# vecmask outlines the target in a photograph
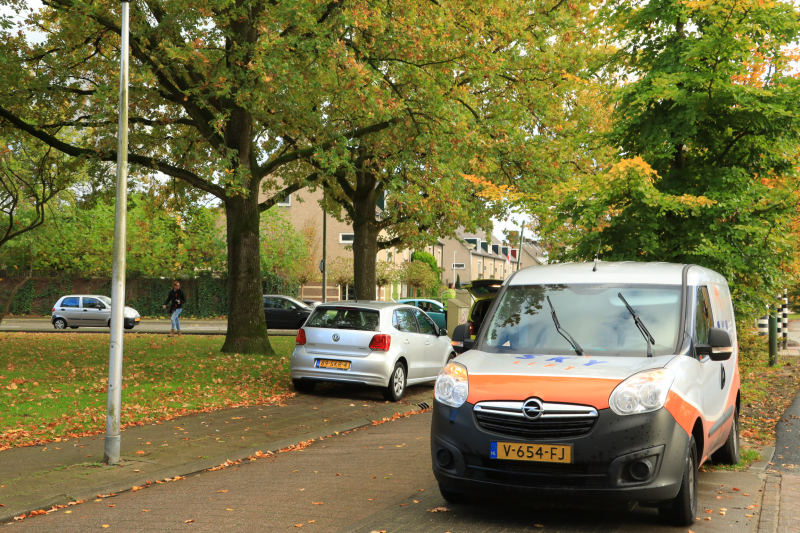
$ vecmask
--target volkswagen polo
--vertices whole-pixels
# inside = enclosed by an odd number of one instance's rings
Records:
[[[563,264],[529,267],[508,278],[494,300],[474,341],[464,329],[453,335],[471,349],[443,368],[435,385],[431,446],[433,470],[444,499],[455,502],[482,491],[512,490],[584,498],[612,498],[657,508],[662,517],[677,526],[694,524],[697,508],[697,468],[707,460],[733,465],[739,461],[738,423],[740,392],[735,323],[728,284],[722,275],[700,266],[659,263],[602,263],[596,264]]]

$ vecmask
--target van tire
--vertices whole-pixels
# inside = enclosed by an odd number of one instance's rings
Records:
[[[690,440],[686,458],[684,464],[684,469],[679,492],[675,498],[664,503],[659,508],[659,515],[664,522],[677,527],[688,527],[695,523],[697,511],[698,493],[698,475],[697,452],[694,436]]]
[[[732,426],[724,445],[711,455],[712,462],[719,464],[732,465],[738,464],[740,460],[739,431],[738,416],[738,409],[734,413]]]
[[[291,381],[296,391],[306,393],[314,392],[313,391],[316,385],[316,381],[305,379],[295,379]]]
[[[382,389],[384,399],[389,401],[396,402],[402,399],[405,392],[407,379],[405,366],[399,360],[395,365],[390,376],[388,385]]]
[[[456,491],[449,488],[439,483],[439,490],[441,495],[446,502],[452,504],[460,504],[467,503],[468,499],[466,495],[462,492]]]

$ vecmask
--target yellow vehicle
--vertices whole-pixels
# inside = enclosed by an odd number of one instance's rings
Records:
[[[503,280],[488,279],[484,280],[476,280],[462,287],[468,290],[473,298],[473,303],[470,309],[466,323],[457,327],[454,332],[452,344],[457,354],[463,353],[463,339],[467,338],[467,330],[470,339],[474,340],[478,332],[486,314],[494,299],[503,284]]]

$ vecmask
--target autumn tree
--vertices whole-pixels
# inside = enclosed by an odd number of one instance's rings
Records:
[[[738,312],[763,313],[764,305],[786,282],[785,268],[797,244],[787,225],[796,214],[800,117],[795,111],[800,97],[799,81],[792,74],[786,46],[799,38],[800,20],[791,3],[726,0],[714,2],[653,1],[643,4],[626,0],[615,0],[604,4],[600,19],[608,39],[621,48],[607,70],[623,81],[606,102],[615,106],[606,140],[608,147],[617,148],[615,158],[554,190],[554,209],[540,210],[546,238],[560,237],[562,248],[552,250],[559,259],[591,259],[599,248],[604,260],[635,260],[695,263],[720,271],[730,281]]]
[[[304,245],[304,251],[295,261],[295,267],[293,276],[300,285],[300,298],[302,299],[305,286],[320,279],[320,272],[318,263],[320,256],[317,251],[319,244],[319,238],[317,234],[317,227],[312,219],[308,219],[304,224],[301,231],[301,235]]]
[[[484,216],[471,204],[469,186],[458,180],[462,171],[503,175],[506,169],[493,163],[498,155],[513,165],[525,135],[537,126],[518,124],[551,100],[548,86],[579,64],[582,48],[573,45],[582,36],[575,23],[588,12],[588,4],[525,0],[438,2],[383,0],[376,3],[303,0],[289,2],[197,0],[135,0],[131,5],[130,161],[133,177],[163,173],[220,200],[225,210],[230,317],[223,352],[272,353],[261,306],[259,215],[290,193],[321,181],[340,192],[329,196],[352,206],[358,284],[373,290],[376,241],[381,229],[391,229],[389,239],[422,240],[465,221],[473,227],[472,215]],[[108,0],[48,0],[42,9],[29,14],[17,33],[5,20],[0,51],[0,121],[13,127],[83,161],[115,161],[119,41],[119,3]],[[376,228],[374,207],[383,190],[395,204]],[[17,0],[0,0],[0,6],[19,10]],[[43,36],[34,42],[25,37],[34,29]],[[75,132],[92,132],[76,141],[67,136]],[[460,204],[473,208],[460,216]],[[526,97],[533,90],[543,101]]]
[[[378,300],[380,297],[380,291],[382,287],[388,287],[397,280],[398,272],[397,266],[394,262],[388,261],[377,261],[375,269],[376,273],[376,283],[378,287],[377,296]]]
[[[328,279],[341,288],[345,292],[347,285],[353,285],[354,277],[354,273],[353,260],[348,257],[340,256],[331,261],[328,267]],[[343,299],[347,299],[347,294],[344,292]],[[327,290],[327,287],[323,289]]]
[[[427,263],[420,261],[409,261],[403,263],[400,268],[398,278],[406,284],[413,292],[410,291],[409,297],[415,297],[419,296],[419,291],[425,289],[429,290],[437,288],[441,285],[441,281],[437,272],[433,271]]]

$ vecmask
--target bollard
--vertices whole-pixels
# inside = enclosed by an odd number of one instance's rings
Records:
[[[777,347],[778,339],[777,330],[778,318],[773,313],[769,317],[769,366],[775,366],[777,363],[777,355],[778,351]]]
[[[758,318],[758,335],[763,336],[768,335],[768,314]]]
[[[782,338],[780,339],[781,349],[784,350],[788,349],[788,291],[784,289],[782,301],[782,317],[781,315],[782,323]]]

